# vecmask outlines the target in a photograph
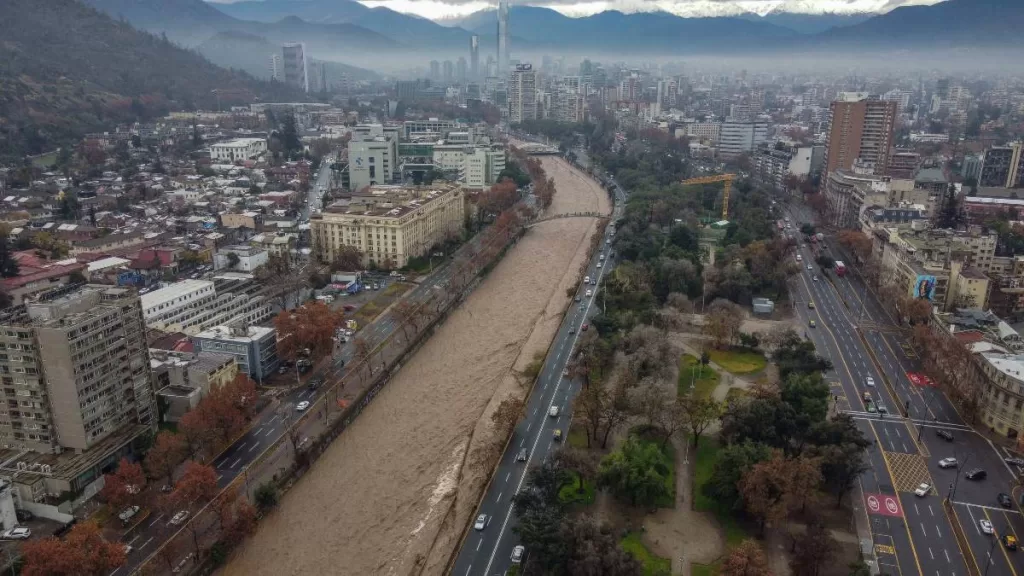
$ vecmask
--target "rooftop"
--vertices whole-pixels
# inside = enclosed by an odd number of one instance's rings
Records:
[[[141,296],[143,310],[169,302],[179,297],[208,287],[213,288],[213,282],[205,280],[189,279],[173,283],[165,287]]]
[[[193,337],[204,339],[212,339],[247,343],[254,340],[259,340],[270,334],[274,334],[276,331],[273,327],[249,326],[244,329],[233,329],[227,326],[217,326],[198,333]]]

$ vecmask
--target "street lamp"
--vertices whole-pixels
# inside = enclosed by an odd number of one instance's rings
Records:
[[[947,501],[951,502],[955,496],[955,492],[958,485],[959,479],[961,475],[961,472],[966,465],[970,458],[970,454],[967,454],[962,465],[957,461],[957,473],[954,482],[950,484],[950,491],[947,497]],[[954,459],[956,456],[954,452]]]

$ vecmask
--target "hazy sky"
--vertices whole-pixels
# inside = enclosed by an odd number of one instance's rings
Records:
[[[822,13],[885,12],[900,6],[934,4],[942,0],[524,0],[512,0],[513,5],[523,4],[549,7],[569,16],[584,16],[607,10],[619,10],[625,12],[650,11],[662,10],[682,16],[698,16],[733,15],[746,12],[766,13],[773,10],[802,13]],[[495,7],[498,2],[486,0],[358,0],[365,5],[373,7],[384,6],[400,12],[415,14],[432,19],[452,18]],[[212,0],[223,2],[230,2],[239,0]]]

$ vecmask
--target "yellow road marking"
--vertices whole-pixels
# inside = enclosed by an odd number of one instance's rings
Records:
[[[1013,575],[1017,576],[1017,573],[1009,556],[1004,545],[1003,545],[1001,541],[995,545],[999,547],[1002,552]],[[991,522],[991,518],[986,508],[980,508],[988,520]],[[1001,539],[1000,533],[993,522],[993,527],[996,528],[994,536]]]

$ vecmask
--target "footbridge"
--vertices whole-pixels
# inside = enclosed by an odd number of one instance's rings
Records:
[[[527,228],[549,221],[556,220],[574,218],[596,218],[607,217],[607,214],[596,212],[574,212],[572,213],[561,213],[543,217],[532,221],[525,226]]]

